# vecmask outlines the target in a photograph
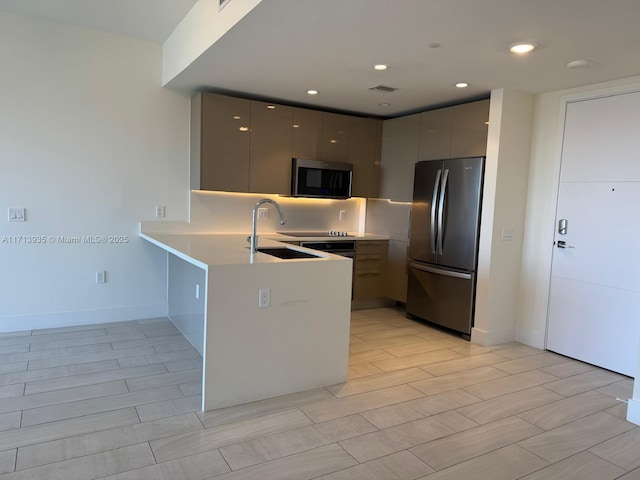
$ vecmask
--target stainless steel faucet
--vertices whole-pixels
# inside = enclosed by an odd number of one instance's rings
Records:
[[[258,241],[258,237],[256,233],[258,211],[260,206],[265,203],[269,203],[275,206],[280,216],[280,224],[283,225],[285,224],[285,219],[282,211],[279,205],[276,201],[269,199],[264,198],[258,201],[255,205],[253,209],[252,215],[252,233],[248,240],[250,244],[250,250],[252,254],[257,252]]]

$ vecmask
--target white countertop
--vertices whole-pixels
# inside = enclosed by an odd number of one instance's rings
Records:
[[[350,259],[325,252],[314,251],[301,247],[287,245],[275,240],[276,237],[293,241],[294,237],[275,234],[269,234],[259,235],[259,247],[287,247],[297,250],[310,252],[320,257],[309,259],[281,259],[264,253],[258,252],[252,256],[249,251],[249,245],[246,239],[248,235],[232,234],[198,234],[180,233],[170,234],[164,233],[142,232],[139,236],[188,262],[207,270],[208,266],[225,265],[270,264],[300,262],[350,261]],[[317,237],[321,240],[330,239],[334,241],[337,237]]]

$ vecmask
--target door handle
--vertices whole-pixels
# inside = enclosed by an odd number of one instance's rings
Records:
[[[431,205],[431,220],[430,224],[431,244],[431,248],[432,254],[436,254],[436,211],[438,195],[438,189],[440,182],[442,171],[440,168],[437,172],[435,181],[434,183],[432,200]]]
[[[443,253],[443,247],[444,225],[443,214],[445,206],[445,198],[448,179],[449,169],[445,169],[442,181],[439,204],[438,217],[438,236],[437,253],[441,256]]]
[[[567,244],[565,241],[557,241],[556,243],[556,247],[565,249],[570,248],[576,248],[572,245]]]

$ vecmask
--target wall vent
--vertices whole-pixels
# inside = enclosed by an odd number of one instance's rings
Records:
[[[382,85],[378,85],[370,88],[368,89],[372,91],[387,92],[393,92],[397,90],[397,88],[395,88],[388,86]]]

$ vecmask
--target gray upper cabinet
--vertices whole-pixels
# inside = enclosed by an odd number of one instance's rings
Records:
[[[199,93],[192,98],[191,161],[191,189],[220,190],[236,192],[247,192],[249,187],[250,141],[250,100],[207,93]]]
[[[354,169],[353,196],[375,197],[379,181],[379,174],[382,121],[252,100],[209,93],[199,93],[191,98],[191,162],[190,183],[192,189],[273,194],[290,194],[291,158],[353,163]]]
[[[353,164],[353,179],[352,192],[353,196],[362,197],[374,197],[378,195],[378,190],[380,163],[379,159],[380,155],[382,128],[382,121],[377,119],[356,117],[351,117],[349,131],[349,162]]]
[[[249,192],[290,194],[290,177],[292,153],[293,123],[293,107],[256,101],[251,101],[251,136],[249,182]]]
[[[398,201],[412,201],[414,166],[417,161],[486,155],[487,127],[489,112],[489,100],[483,100],[396,118],[384,121],[383,128],[382,155],[382,166],[380,186],[380,197]]]
[[[315,160],[320,159],[322,143],[323,112],[319,111],[301,108],[293,108],[293,127],[292,150],[291,158],[299,158],[309,160]]]
[[[489,99],[460,105],[452,107],[453,111],[453,117],[450,158],[455,158],[479,156],[486,155],[489,113]]]
[[[453,119],[453,108],[442,108],[421,113],[421,122],[419,156],[419,161],[426,160],[443,159],[449,157],[451,146]]]
[[[322,114],[322,139],[321,150],[319,159],[328,162],[348,162],[349,152],[349,140],[350,116],[324,112]]]
[[[398,201],[412,201],[413,180],[415,164],[418,160],[421,124],[421,113],[386,120],[383,125],[381,165],[380,197]]]

